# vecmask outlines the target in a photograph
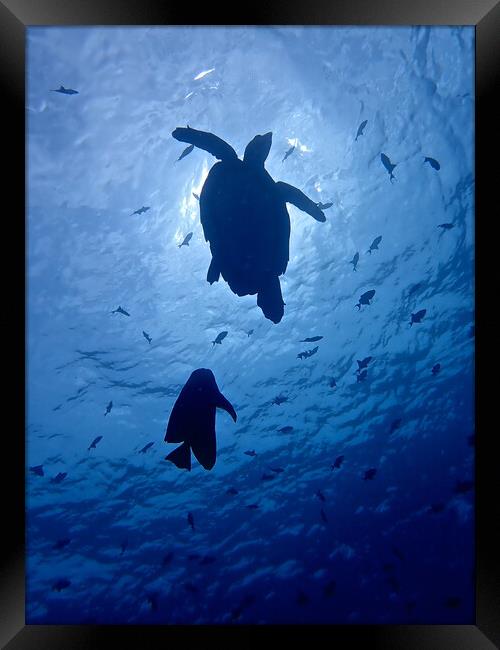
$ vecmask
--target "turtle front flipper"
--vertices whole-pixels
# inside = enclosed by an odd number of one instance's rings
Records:
[[[179,141],[188,143],[208,152],[218,159],[223,160],[228,160],[237,159],[237,155],[234,149],[222,139],[211,133],[205,132],[190,128],[177,127],[172,133],[172,136]]]
[[[309,214],[316,220],[320,222],[325,222],[326,218],[321,209],[299,189],[284,182],[278,181],[275,186],[284,202],[291,203],[301,210]]]
[[[264,314],[264,316],[276,324],[280,322],[284,314],[284,302],[282,296],[280,283],[278,275],[273,275],[265,285],[260,288],[257,297],[257,304],[261,309]]]
[[[211,284],[218,281],[220,277],[220,271],[219,267],[216,263],[214,258],[212,258],[207,274],[207,281]]]

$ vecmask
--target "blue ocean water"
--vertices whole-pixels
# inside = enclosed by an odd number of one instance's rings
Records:
[[[472,27],[88,28],[35,27],[27,33],[27,495],[26,623],[202,624],[251,623],[472,623],[474,619],[474,161],[474,32]],[[225,282],[206,283],[211,251],[203,236],[197,198],[215,157],[197,148],[176,163],[186,146],[171,137],[173,129],[186,125],[222,136],[242,157],[246,144],[257,134],[273,131],[273,144],[265,166],[273,178],[297,186],[315,202],[332,203],[322,224],[290,204],[290,261],[281,282],[286,314],[278,325],[264,317],[253,296],[236,297]],[[210,472],[194,461],[192,472],[183,471],[164,459],[175,447],[163,441],[168,418],[182,387],[195,368],[209,368],[239,416],[236,423],[222,410],[216,411],[217,462]],[[380,158],[383,152],[395,166],[393,182]],[[371,304],[355,307],[364,292],[375,290]],[[423,320],[410,326],[411,315],[425,309]],[[211,344],[222,330],[229,332],[219,346]],[[364,376],[356,362],[371,357]],[[319,346],[308,359],[296,355]],[[53,92],[62,85],[78,94]],[[378,249],[366,252],[379,235]],[[179,246],[190,231],[189,246]]]

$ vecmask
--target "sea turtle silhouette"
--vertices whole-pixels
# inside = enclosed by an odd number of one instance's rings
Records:
[[[257,294],[257,303],[266,317],[275,323],[279,323],[285,313],[279,278],[286,270],[289,259],[290,220],[285,203],[291,203],[321,223],[327,220],[322,210],[299,189],[281,181],[275,182],[264,167],[272,142],[272,133],[257,135],[246,146],[244,157],[241,161],[232,147],[216,135],[187,127],[174,129],[172,135],[176,140],[192,144],[210,153],[220,160],[211,168],[200,194],[200,216],[205,238],[210,244],[212,259],[207,275],[207,281],[211,284],[222,276],[236,295],[241,296]]]

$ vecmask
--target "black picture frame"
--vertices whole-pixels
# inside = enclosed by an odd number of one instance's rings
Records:
[[[216,638],[233,643],[249,643],[275,634],[279,643],[320,640],[343,648],[357,647],[414,650],[486,650],[500,646],[500,582],[497,557],[500,546],[498,458],[494,453],[496,385],[486,379],[485,370],[494,364],[496,323],[491,306],[496,288],[494,282],[496,243],[488,228],[498,215],[498,200],[493,194],[498,174],[498,118],[500,111],[493,92],[500,87],[500,2],[493,0],[320,0],[278,2],[235,10],[225,3],[215,10],[212,2],[196,8],[161,0],[0,0],[0,65],[4,134],[12,139],[9,146],[3,141],[5,187],[14,198],[11,211],[4,215],[4,243],[9,255],[4,275],[9,318],[4,318],[4,351],[9,359],[4,408],[15,415],[14,423],[3,429],[3,490],[4,550],[0,558],[0,646],[10,650],[29,648],[59,650],[108,647],[113,644],[137,648],[164,647],[177,641],[208,644]],[[24,337],[25,325],[25,153],[25,30],[30,25],[150,25],[155,24],[255,25],[259,24],[406,25],[476,25],[476,252],[476,431],[476,624],[451,626],[259,626],[209,627],[167,626],[48,626],[24,625],[24,523],[25,503],[24,408],[26,358]]]

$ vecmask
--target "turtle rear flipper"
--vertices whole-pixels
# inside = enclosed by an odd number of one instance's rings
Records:
[[[276,184],[276,189],[278,190],[283,201],[293,204],[302,211],[306,212],[316,220],[320,222],[325,222],[326,218],[321,209],[299,189],[282,181],[278,181]]]
[[[267,283],[260,289],[257,295],[257,304],[261,309],[266,317],[276,324],[280,322],[284,313],[284,304],[281,291],[279,277],[275,275],[271,277]]]
[[[214,258],[212,258],[207,274],[207,281],[211,284],[218,281],[220,277],[220,270],[218,266],[215,262]]]
[[[205,132],[190,128],[179,127],[172,132],[172,136],[179,141],[188,143],[206,151],[218,159],[225,160],[237,159],[237,155],[235,151],[230,145],[220,138],[211,133]]]

